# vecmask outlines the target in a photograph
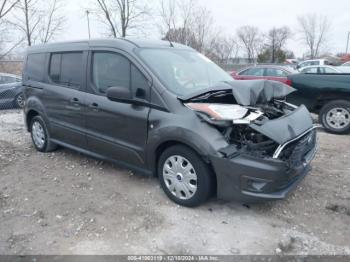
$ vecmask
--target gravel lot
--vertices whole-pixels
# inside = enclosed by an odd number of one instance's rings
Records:
[[[320,148],[317,156],[313,163],[313,171],[287,200],[278,202],[247,206],[237,203],[220,202],[214,199],[199,208],[191,209],[178,206],[169,201],[159,186],[157,179],[143,177],[104,162],[99,161],[67,149],[60,149],[54,153],[44,154],[35,151],[28,134],[24,129],[22,111],[2,111],[0,115],[0,254],[277,254],[350,254],[350,136],[337,136],[319,132]]]

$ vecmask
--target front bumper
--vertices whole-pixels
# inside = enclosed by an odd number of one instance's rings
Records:
[[[305,161],[296,167],[290,167],[285,160],[270,158],[259,158],[248,155],[239,155],[230,159],[216,156],[210,158],[217,178],[217,198],[225,200],[235,200],[247,203],[256,202],[260,202],[270,200],[278,200],[286,198],[287,196],[311,170],[310,162],[315,156],[317,149],[317,143],[315,143],[313,148],[305,157]]]

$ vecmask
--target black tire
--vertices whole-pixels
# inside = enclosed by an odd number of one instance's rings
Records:
[[[323,106],[319,114],[319,121],[324,127],[328,132],[336,134],[342,134],[349,133],[350,131],[350,101],[342,100],[337,100],[329,102]],[[348,123],[344,124],[343,126],[341,125],[338,127],[335,126],[335,122],[333,122],[326,116],[332,113],[332,110],[337,110],[335,109],[343,110],[345,110],[340,112],[345,112],[345,119],[349,119]]]
[[[42,152],[49,152],[53,151],[57,149],[57,145],[54,143],[50,141],[50,135],[48,131],[47,124],[46,126],[45,122],[41,116],[34,116],[30,123],[30,128],[32,141],[37,151]],[[43,143],[42,145],[35,142],[34,134],[35,130],[34,125],[41,126],[43,133]]]
[[[15,98],[15,106],[18,108],[23,108],[25,104],[24,95],[23,93],[19,93]]]
[[[203,203],[212,195],[214,182],[214,177],[209,167],[197,153],[189,148],[185,146],[180,145],[176,145],[169,148],[164,151],[161,155],[158,162],[158,175],[161,186],[164,191],[169,198],[174,202],[180,205],[188,207],[193,207],[198,206]],[[194,195],[187,199],[183,199],[174,195],[175,193],[175,189],[173,194],[166,184],[170,181],[166,182],[163,176],[163,170],[164,166],[170,157],[175,157],[179,156],[187,160],[191,164],[196,175],[197,179],[195,184],[197,187],[195,192],[190,192]],[[176,183],[181,183],[181,181],[177,180],[176,179]],[[185,177],[182,182],[185,183]],[[192,184],[195,181],[191,181]],[[184,191],[180,192],[184,194]]]

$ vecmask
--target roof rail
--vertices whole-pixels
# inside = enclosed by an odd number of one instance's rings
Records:
[[[141,47],[139,46],[134,42],[132,40],[122,37],[124,38],[118,38],[118,39],[126,41],[134,45],[139,48]]]

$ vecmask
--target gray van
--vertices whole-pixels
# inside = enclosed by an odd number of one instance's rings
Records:
[[[159,177],[160,184],[168,197],[178,204],[186,206],[197,206],[215,194],[219,199],[249,202],[282,199],[310,172],[310,163],[316,153],[316,132],[309,113],[304,106],[296,107],[286,102],[285,97],[295,90],[281,83],[263,80],[253,81],[235,81],[224,71],[207,58],[188,47],[166,41],[152,41],[113,39],[50,44],[35,46],[28,49],[24,67],[23,78],[25,101],[25,121],[36,149],[41,152],[48,152],[56,149],[58,145],[76,150],[96,158],[113,162],[146,175]]]

